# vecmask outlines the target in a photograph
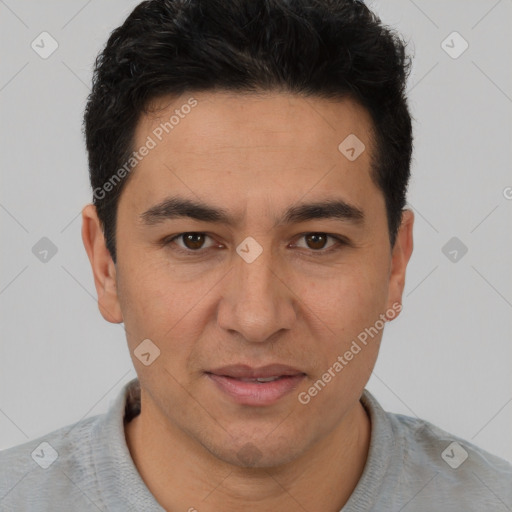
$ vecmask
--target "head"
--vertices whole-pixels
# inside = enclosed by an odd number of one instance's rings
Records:
[[[407,264],[412,250],[412,212],[404,209],[412,149],[411,120],[404,95],[408,66],[403,44],[361,1],[272,0],[190,1],[155,0],[141,3],[112,35],[98,58],[84,122],[94,200],[83,212],[83,240],[92,265],[102,314],[110,322],[124,322],[130,351],[143,391],[143,407],[221,459],[242,466],[247,446],[256,447],[260,466],[277,466],[301,455],[340,424],[358,400],[376,362],[384,321],[399,314]],[[288,365],[299,377],[295,389],[276,400],[256,405],[237,400],[220,389],[213,376],[229,364],[258,368],[274,364]],[[137,356],[136,348],[147,338],[161,353],[146,366]]]

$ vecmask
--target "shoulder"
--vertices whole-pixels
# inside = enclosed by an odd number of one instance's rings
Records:
[[[453,510],[508,510],[512,503],[512,465],[503,459],[484,450],[470,442],[447,432],[425,420],[397,414],[387,413],[396,436],[401,440],[403,461],[401,474],[397,485],[401,487],[411,485],[424,495],[425,502],[434,497],[440,502],[453,503]]]
[[[368,457],[362,477],[344,511],[367,510],[378,512],[383,510],[425,512],[439,509],[444,512],[477,511],[510,512],[512,508],[512,465],[503,459],[484,450],[472,443],[448,432],[425,420],[404,415],[386,412],[369,391],[365,390],[360,400],[370,417],[372,430]]]
[[[73,509],[79,505],[80,510],[98,510],[94,496],[86,496],[87,490],[95,476],[91,436],[92,431],[103,414],[77,422],[20,445],[0,451],[0,510],[51,510],[51,504],[58,502]]]
[[[85,419],[18,446],[0,452],[0,511],[37,512],[60,510],[88,511],[109,510],[129,511],[134,510],[162,510],[143,482],[132,460],[125,439],[124,422],[140,412],[140,389],[136,378],[124,385],[106,413]]]

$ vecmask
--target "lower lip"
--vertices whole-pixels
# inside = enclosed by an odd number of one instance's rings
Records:
[[[305,376],[304,374],[283,377],[273,381],[260,383],[243,381],[234,378],[208,373],[207,375],[216,385],[220,390],[231,397],[236,403],[244,405],[261,406],[269,405],[274,403],[295,389]]]

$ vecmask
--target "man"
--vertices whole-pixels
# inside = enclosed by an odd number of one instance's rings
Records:
[[[386,413],[365,387],[376,361],[385,324],[400,314],[407,264],[412,252],[413,213],[405,207],[412,146],[411,122],[404,94],[408,63],[402,42],[359,1],[252,1],[154,0],[140,4],[112,35],[97,61],[92,90],[84,118],[94,203],[83,208],[83,241],[92,266],[101,314],[108,322],[124,323],[129,347],[138,378],[127,385],[108,413],[83,421],[2,453],[0,496],[2,510],[287,511],[509,510],[512,505],[512,468],[507,462],[420,419]]]

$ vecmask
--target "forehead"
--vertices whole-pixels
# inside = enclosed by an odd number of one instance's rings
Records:
[[[305,97],[282,93],[254,93],[202,92],[192,94],[184,94],[178,98],[161,98],[150,103],[148,112],[140,118],[135,135],[136,142],[142,142],[145,135],[156,130],[156,138],[162,137],[172,143],[171,139],[177,139],[186,146],[180,146],[180,150],[191,149],[197,154],[213,149],[246,149],[252,147],[280,148],[289,147],[303,148],[308,151],[315,150],[337,149],[336,141],[341,142],[340,137],[358,133],[361,138],[367,138],[373,124],[367,110],[351,99],[329,100],[316,97]]]
[[[224,204],[250,205],[261,196],[266,196],[266,205],[270,208],[273,203],[288,203],[308,194],[310,200],[318,199],[337,190],[350,202],[361,205],[366,201],[365,196],[379,194],[370,177],[372,144],[371,137],[372,122],[368,112],[350,99],[330,100],[279,93],[246,94],[201,92],[185,94],[178,98],[162,98],[152,103],[137,125],[134,141],[135,151],[147,144],[152,147],[137,164],[126,189],[137,209],[142,211],[171,193],[184,192],[190,197],[211,198],[212,194]],[[346,148],[359,152],[365,148],[356,159],[347,158]]]

